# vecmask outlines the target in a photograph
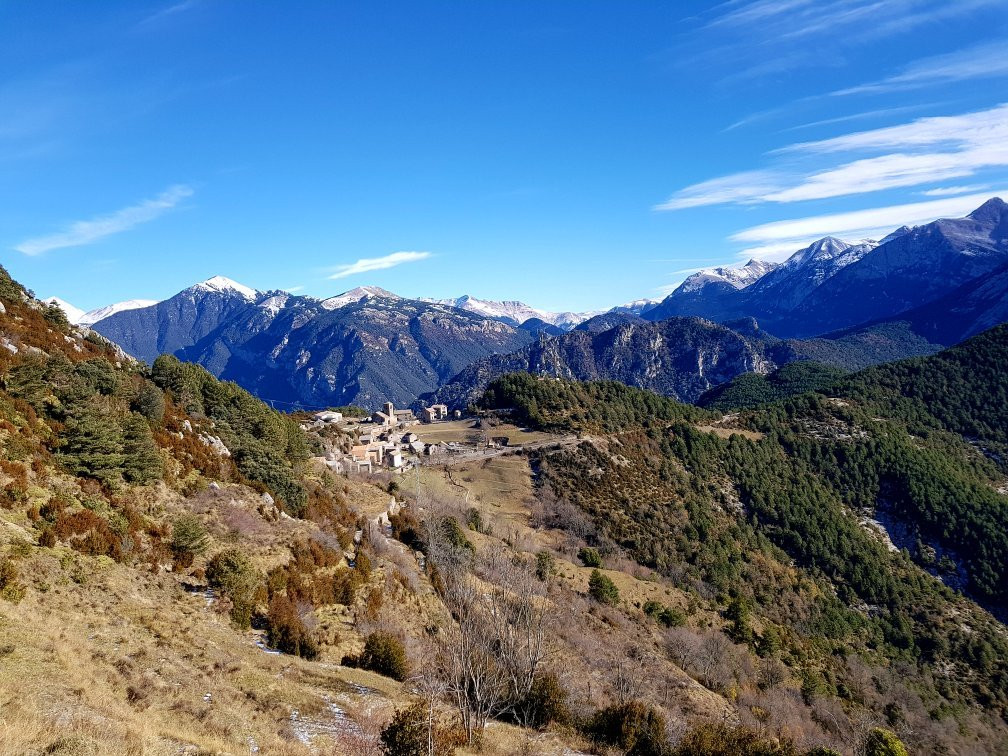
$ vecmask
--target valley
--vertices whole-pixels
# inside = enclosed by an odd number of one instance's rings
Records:
[[[915,750],[979,751],[1005,740],[1008,633],[996,616],[1004,611],[1008,514],[1003,468],[1006,327],[995,328],[937,356],[887,364],[851,374],[802,362],[711,395],[711,411],[612,381],[577,382],[519,371],[491,379],[463,419],[404,426],[424,444],[456,444],[459,452],[440,459],[417,457],[400,469],[333,473],[327,450],[348,449],[373,427],[347,408],[347,420],[317,423],[310,412],[287,417],[195,365],[160,356],[150,369],[31,297],[7,277],[1,288],[3,336],[15,349],[0,354],[3,459],[0,546],[0,703],[20,725],[0,728],[0,752],[151,752],[378,753],[390,737],[433,737],[442,753],[599,753],[645,743],[657,753],[855,753],[871,738],[895,738]],[[863,520],[866,514],[899,525],[904,551],[893,551]],[[493,698],[471,697],[466,664],[477,662]],[[497,638],[475,656],[457,656],[460,638]],[[493,651],[512,643],[513,657]]]

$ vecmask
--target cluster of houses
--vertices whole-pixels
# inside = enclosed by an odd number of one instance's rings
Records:
[[[379,469],[397,470],[406,467],[413,458],[438,456],[451,450],[451,444],[425,443],[410,428],[420,422],[410,409],[395,409],[393,402],[386,402],[381,410],[372,414],[369,421],[357,425],[360,434],[347,455],[331,451],[326,458],[326,465],[335,472],[373,472]],[[309,427],[321,427],[344,420],[341,413],[332,411],[317,412]],[[449,419],[449,413],[446,405],[440,404],[423,410],[425,423]]]

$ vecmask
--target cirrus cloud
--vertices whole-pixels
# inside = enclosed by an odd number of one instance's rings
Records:
[[[708,180],[685,187],[657,206],[655,210],[673,210],[723,204],[750,205],[768,203],[786,203],[848,196],[972,176],[985,169],[1008,167],[1008,103],[990,109],[953,116],[927,117],[899,125],[851,133],[823,140],[795,143],[773,151],[770,156],[784,163],[766,169],[745,171]],[[836,158],[846,152],[850,157]]]
[[[431,257],[431,253],[426,251],[401,251],[377,258],[362,258],[352,263],[336,266],[328,277],[331,281],[363,273],[392,268],[407,263],[420,261]]]
[[[66,230],[52,234],[28,239],[15,246],[14,249],[24,254],[34,256],[53,250],[90,244],[112,235],[124,232],[144,223],[152,221],[175,207],[183,200],[193,195],[193,189],[185,185],[173,185],[156,197],[89,220],[75,222],[69,225]]]

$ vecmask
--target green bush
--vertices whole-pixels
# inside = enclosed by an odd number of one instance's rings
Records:
[[[643,610],[646,614],[667,627],[680,627],[686,624],[686,616],[680,609],[668,607],[657,601],[649,600],[644,605]]]
[[[879,728],[875,728],[869,732],[865,742],[864,750],[865,756],[908,756],[908,752],[905,746],[896,735],[889,731]]]
[[[630,702],[625,704],[611,706],[598,711],[591,720],[588,728],[590,737],[597,743],[622,749],[627,756],[666,756],[669,746],[666,733],[666,724],[664,716],[654,708],[639,702]]]
[[[350,655],[345,656],[342,661],[343,665],[370,670],[399,681],[403,681],[408,677],[409,669],[405,649],[400,639],[389,633],[379,631],[369,634],[366,640],[364,649],[361,654],[356,656]]]
[[[705,723],[691,729],[670,753],[670,756],[788,756],[795,753],[793,746],[788,742],[777,743],[763,737],[756,732],[744,726],[733,727],[722,723]],[[809,751],[808,756],[819,752]]]
[[[214,555],[207,565],[206,577],[210,586],[218,589],[233,602],[230,615],[233,622],[244,630],[250,627],[252,614],[255,608],[257,592],[261,581],[259,573],[252,565],[248,556],[236,548],[229,548]]]
[[[142,416],[136,413],[132,413],[123,421],[123,477],[130,483],[145,485],[160,479],[163,473],[163,462],[160,451],[156,445],[148,423]]]
[[[388,725],[382,731],[380,737],[384,756],[426,756],[430,755],[429,740],[433,742],[433,756],[453,756],[457,746],[464,742],[464,737],[449,728],[444,727],[436,718],[430,722],[430,713],[424,702],[417,702],[406,708],[397,711]],[[429,733],[429,725],[433,731]]]
[[[196,556],[202,556],[206,551],[209,544],[209,536],[204,526],[197,516],[192,514],[187,514],[179,517],[173,523],[170,547],[176,563],[182,567],[188,567]]]
[[[466,513],[466,523],[470,530],[481,533],[485,532],[481,512],[475,508],[469,508]]]
[[[552,553],[545,551],[541,551],[536,554],[536,562],[535,571],[537,578],[541,581],[546,581],[556,573],[556,563]]]
[[[584,566],[596,568],[603,568],[603,561],[601,556],[595,548],[585,547],[579,550],[578,557],[580,559]]]
[[[74,474],[93,478],[108,484],[114,484],[121,481],[121,472],[124,461],[122,431],[115,419],[106,413],[92,408],[87,408],[68,419],[65,425],[63,442],[58,455],[64,465]]]
[[[592,571],[589,580],[589,593],[594,599],[600,603],[610,605],[616,605],[619,601],[619,593],[618,589],[610,578],[602,573],[597,569]]]
[[[566,725],[571,722],[572,717],[568,702],[569,694],[554,673],[548,672],[536,676],[529,692],[516,708],[521,716],[523,725],[539,729],[544,728],[551,724]]]

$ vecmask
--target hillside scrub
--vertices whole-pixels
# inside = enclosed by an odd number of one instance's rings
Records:
[[[1004,419],[1004,353],[1008,329],[1002,326],[937,356],[876,367],[831,383],[822,393],[803,394],[744,411],[737,426],[761,432],[761,439],[725,432],[726,439],[697,429],[697,410],[612,384],[576,384],[513,374],[492,383],[482,405],[507,409],[535,427],[594,434],[578,446],[537,452],[533,458],[543,496],[555,497],[554,511],[570,507],[588,516],[585,526],[573,515],[548,519],[551,528],[578,527],[582,536],[623,549],[640,564],[722,605],[727,635],[752,658],[765,657],[753,679],[770,691],[784,667],[820,670],[805,677],[805,705],[814,708],[835,696],[854,706],[887,705],[886,696],[907,696],[899,711],[916,710],[913,727],[938,732],[945,720],[962,721],[956,707],[977,705],[987,710],[986,726],[1001,728],[1008,708],[1008,668],[993,660],[1008,658],[1008,646],[996,620],[934,580],[924,569],[941,574],[937,560],[928,563],[928,541],[945,548],[946,570],[965,572],[971,596],[994,607],[1005,606],[1008,500],[995,489],[1004,483],[996,451]],[[894,554],[851,511],[852,506],[871,513],[880,508],[915,526],[918,545]],[[871,665],[912,665],[921,693],[875,691],[851,674],[856,657]],[[677,656],[695,678],[728,694],[739,684],[725,680],[699,642]],[[973,630],[964,634],[956,617],[963,616]],[[940,671],[951,664],[958,670],[951,678]],[[838,665],[828,649],[849,659]],[[654,406],[645,416],[634,408]],[[976,452],[977,440],[990,458]]]

